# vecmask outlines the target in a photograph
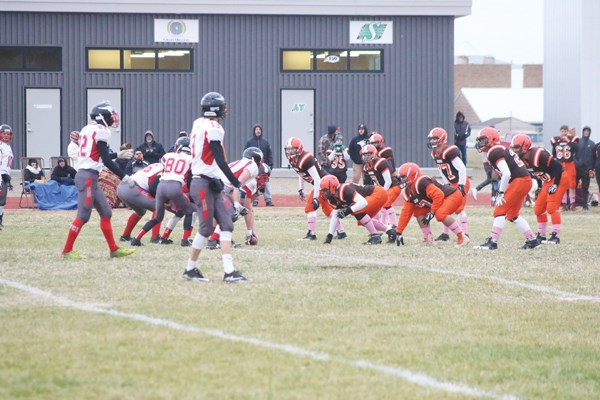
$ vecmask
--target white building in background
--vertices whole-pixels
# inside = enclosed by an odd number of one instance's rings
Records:
[[[544,9],[544,131],[552,135],[546,137],[546,142],[554,134],[558,133],[561,125],[566,124],[576,128],[579,135],[583,126],[588,125],[592,127],[592,138],[596,141],[600,140],[600,26],[600,0],[545,0]]]

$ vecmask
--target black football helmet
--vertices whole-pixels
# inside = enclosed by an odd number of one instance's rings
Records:
[[[216,92],[209,92],[202,97],[201,102],[201,107],[203,116],[208,117],[218,117],[222,119],[226,118],[227,110],[227,104],[224,97],[220,93]]]
[[[13,136],[13,132],[12,127],[6,124],[2,124],[1,126],[0,124],[0,140],[6,143],[10,142],[12,140]]]
[[[188,154],[192,154],[191,153],[190,139],[187,137],[181,137],[176,140],[175,145],[175,152],[178,153],[183,152]]]
[[[119,120],[118,115],[112,105],[109,101],[104,101],[100,103],[95,105],[94,105],[90,113],[90,118],[98,123],[108,127],[113,127],[117,128]]]
[[[257,165],[261,166],[260,165],[263,159],[263,153],[259,148],[255,147],[249,147],[243,151],[243,157],[249,159],[253,159]]]

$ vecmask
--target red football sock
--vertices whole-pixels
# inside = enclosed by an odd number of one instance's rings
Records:
[[[136,213],[132,213],[129,218],[127,222],[126,226],[123,232],[122,236],[126,237],[130,236],[133,229],[136,225],[141,219],[142,217],[137,215]]]
[[[72,251],[74,243],[84,223],[78,216],[73,221],[71,225],[69,230],[68,235],[63,251],[64,254]]]
[[[115,251],[119,248],[114,239],[114,237],[110,218],[100,218],[100,227],[103,233],[107,243],[111,252]]]

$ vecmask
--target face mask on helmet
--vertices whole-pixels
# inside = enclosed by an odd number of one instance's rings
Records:
[[[407,163],[402,165],[399,169],[398,173],[398,177],[400,181],[400,188],[404,189],[414,183],[420,175],[420,169],[418,165],[414,163]]]
[[[518,134],[513,137],[510,147],[513,152],[520,156],[527,152],[531,146],[531,139],[526,135],[522,134]]]
[[[361,156],[363,161],[363,163],[368,164],[373,161],[376,157],[377,150],[374,145],[367,145],[363,147]]]
[[[373,132],[369,140],[369,143],[373,145],[377,150],[381,150],[383,148],[384,144],[384,140],[382,136],[382,135],[377,132]]]
[[[246,149],[245,149],[243,153],[243,157],[247,159],[252,159],[259,166],[260,166],[263,160],[263,154],[261,150],[259,148],[255,147],[250,147]]]
[[[227,115],[228,111],[228,107],[226,103],[225,99],[220,93],[216,92],[209,92],[202,97],[201,102],[201,109],[204,117],[216,117],[220,119],[225,119]]]
[[[320,187],[322,195],[326,197],[331,197],[337,190],[340,184],[338,178],[332,175],[327,175],[321,179]]]
[[[285,152],[288,159],[294,158],[301,154],[303,150],[303,146],[301,141],[297,138],[293,137],[289,139],[288,140],[284,147]]]
[[[119,118],[118,114],[107,100],[103,102],[95,105],[92,109],[90,113],[90,118],[98,123],[107,127],[111,127],[118,128],[119,124]]]

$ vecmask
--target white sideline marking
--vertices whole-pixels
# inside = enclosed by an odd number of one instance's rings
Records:
[[[97,314],[101,314],[133,320],[157,326],[163,326],[174,330],[200,334],[231,341],[249,344],[268,349],[278,350],[286,353],[319,361],[330,361],[370,370],[401,378],[408,382],[431,389],[435,389],[450,393],[456,393],[474,397],[504,400],[514,400],[519,398],[512,395],[501,395],[469,386],[465,384],[438,380],[425,374],[394,366],[376,363],[366,360],[354,360],[336,356],[327,353],[308,350],[293,345],[270,342],[254,338],[235,335],[218,330],[201,328],[190,325],[181,324],[167,319],[157,318],[135,313],[128,313],[108,308],[76,302],[25,284],[0,278],[0,283],[5,285],[51,301],[70,308]]]

